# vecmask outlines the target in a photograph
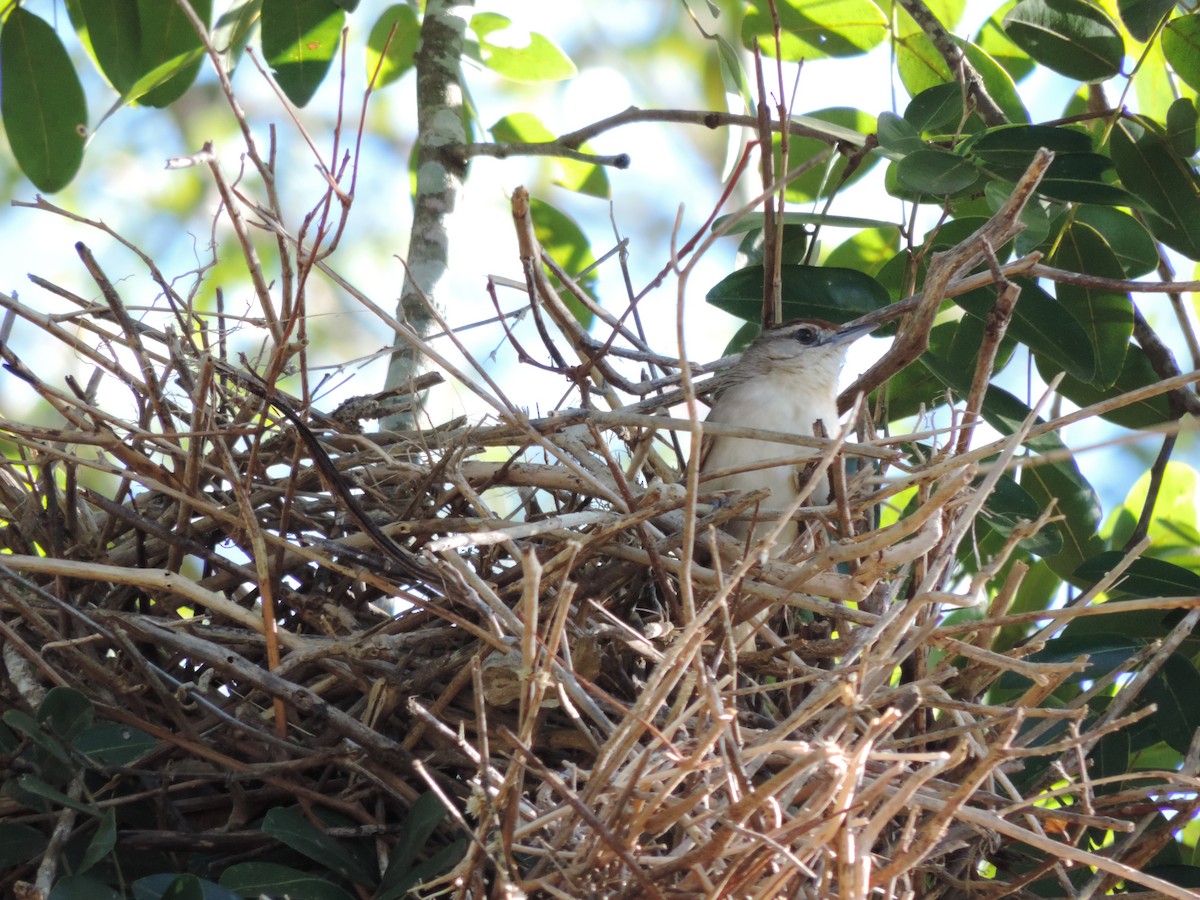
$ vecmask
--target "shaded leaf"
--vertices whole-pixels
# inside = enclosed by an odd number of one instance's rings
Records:
[[[157,740],[147,733],[133,727],[110,722],[103,722],[82,731],[73,742],[74,749],[101,764],[112,766],[128,766],[157,746]]]
[[[1132,561],[1110,592],[1129,597],[1146,599],[1159,597],[1200,595],[1200,575],[1190,570],[1159,559],[1142,556]],[[1103,552],[1083,562],[1074,573],[1080,583],[1094,585],[1107,576],[1127,555],[1121,551],[1114,550]]]
[[[359,885],[373,885],[377,879],[375,874],[364,867],[359,860],[337,841],[312,824],[298,810],[291,808],[274,808],[267,812],[261,829],[294,850]]]
[[[964,117],[962,85],[955,83],[946,83],[931,87],[923,91],[911,100],[904,112],[903,119],[912,124],[918,132],[930,132],[956,129]]]
[[[1081,408],[1157,382],[1161,379],[1154,371],[1144,350],[1134,345],[1128,345],[1121,371],[1112,385],[1106,388],[1099,388],[1092,384],[1067,376],[1059,383],[1058,392]],[[1171,419],[1170,407],[1164,394],[1160,394],[1101,414],[1101,418],[1130,429],[1153,428]],[[1058,374],[1060,370],[1039,354],[1034,357],[1040,375],[1047,380]]]
[[[901,185],[913,191],[934,196],[942,196],[954,194],[973,186],[979,178],[979,172],[971,161],[944,150],[928,147],[913,151],[896,164],[896,176]]]
[[[1086,331],[1098,365],[1092,383],[1100,388],[1107,388],[1116,381],[1123,368],[1134,319],[1133,307],[1128,295],[1059,282],[1054,290],[1061,304]],[[1070,271],[1119,280],[1125,275],[1119,261],[1097,231],[1086,224],[1075,221],[1059,239],[1057,251],[1049,258],[1052,265]]]
[[[177,875],[172,873],[162,873],[138,879],[131,886],[133,900],[241,900],[241,898],[217,884],[190,874]]]
[[[1054,525],[1064,541],[1060,552],[1045,559],[1052,571],[1064,578],[1070,578],[1082,562],[1098,554],[1105,546],[1097,534],[1102,512],[1096,492],[1080,472],[1074,460],[1068,459],[1053,463],[1041,463],[1035,459],[1022,468],[1019,483],[1042,509],[1054,507],[1064,518]],[[1031,412],[1027,406],[1007,392],[993,385],[987,390],[982,407],[983,418],[994,428],[1004,434],[1011,434]],[[1027,446],[1040,452],[1062,449],[1063,445],[1055,434],[1049,433],[1026,442]]]
[[[70,741],[80,732],[92,724],[94,716],[94,709],[88,698],[78,691],[68,687],[56,686],[49,691],[43,699],[37,711],[37,721],[65,740]]]
[[[232,865],[225,869],[220,876],[221,886],[244,897],[255,897],[260,895],[285,896],[299,900],[353,900],[353,895],[327,879],[315,876],[288,866],[267,862],[246,862]]]
[[[1141,696],[1142,706],[1153,702],[1158,708],[1152,720],[1165,742],[1180,754],[1187,754],[1193,736],[1200,726],[1200,705],[1195,702],[1200,693],[1200,673],[1189,659],[1174,652],[1164,663],[1155,677],[1146,686]]]
[[[1063,305],[1031,281],[1017,279],[1021,292],[1007,330],[1008,335],[1030,348],[1034,353],[1045,357],[1053,363],[1055,373],[1065,371],[1081,381],[1090,382],[1096,377],[1097,365],[1094,350],[1083,327],[1063,309]],[[982,320],[988,315],[995,301],[995,292],[991,289],[978,289],[954,298],[954,302],[971,315]]]
[[[43,833],[27,825],[16,823],[0,823],[0,869],[8,869],[40,856],[46,846],[48,839]]]
[[[122,895],[95,878],[85,875],[69,875],[57,880],[49,895],[49,900],[123,900]]]
[[[301,107],[309,102],[324,79],[337,52],[346,13],[332,0],[263,0],[261,19],[262,47],[265,60],[272,69],[276,82],[291,102]]]
[[[141,37],[141,52],[137,69],[138,80],[167,63],[179,63],[179,69],[153,89],[137,97],[139,104],[159,108],[166,107],[183,95],[191,85],[199,71],[203,46],[191,21],[176,3],[164,3],[159,0],[137,0]],[[194,0],[191,4],[194,11],[207,26],[211,21],[212,0]]]
[[[1124,45],[1118,29],[1103,11],[1081,0],[1022,0],[1005,16],[1004,27],[1008,37],[1039,63],[1060,74],[1083,81],[1099,81],[1118,74],[1124,58]]]
[[[877,136],[881,147],[899,156],[903,156],[926,147],[916,126],[908,120],[886,110],[878,117]]]
[[[96,831],[89,842],[82,859],[77,868],[77,872],[81,874],[108,856],[116,846],[117,833],[116,826],[116,813],[114,808],[110,807],[102,815]]]
[[[67,7],[74,27],[84,45],[89,48],[101,72],[118,93],[123,94],[139,74],[137,68],[141,53],[141,28],[136,4],[125,0],[70,0]]]
[[[1185,158],[1195,155],[1200,144],[1197,137],[1197,111],[1193,100],[1187,97],[1180,97],[1174,101],[1168,109],[1166,120],[1166,139],[1178,155]]]
[[[782,299],[785,320],[801,317],[816,318],[843,323],[888,304],[891,300],[885,289],[874,279],[857,270],[813,266],[789,265],[781,269]],[[763,289],[763,266],[751,266],[732,273],[712,288],[706,296],[707,302],[742,319],[756,323],[761,320]]]
[[[1081,204],[1075,208],[1075,219],[1089,226],[1099,233],[1121,265],[1125,279],[1134,279],[1155,270],[1158,264],[1158,252],[1153,238],[1142,224],[1129,214],[1109,207]]]
[[[50,193],[60,190],[70,182],[81,165],[87,130],[87,109],[82,87],[68,54],[52,27],[23,7],[17,7],[7,16],[0,31],[0,112],[13,155],[22,171],[39,190]]]
[[[1175,5],[1174,0],[1117,0],[1117,8],[1122,21],[1132,37],[1139,41],[1145,42],[1149,39],[1162,19]]]

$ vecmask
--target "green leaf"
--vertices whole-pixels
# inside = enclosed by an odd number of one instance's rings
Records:
[[[1007,72],[1014,81],[1021,81],[1035,69],[1035,63],[1007,37],[1001,23],[1005,14],[1017,4],[1018,0],[1009,0],[1005,4],[998,8],[980,28],[973,42]]]
[[[896,164],[896,177],[903,187],[916,192],[933,196],[943,196],[955,194],[974,185],[979,180],[979,172],[971,161],[944,150],[928,147],[913,151]]]
[[[1060,74],[1085,82],[1100,81],[1118,74],[1124,59],[1124,45],[1119,30],[1103,11],[1081,0],[1022,0],[1005,16],[1004,25],[1008,37],[1039,63]]]
[[[159,0],[137,0],[141,39],[141,53],[137,70],[139,79],[154,71],[164,64],[187,60],[170,79],[137,99],[142,105],[159,108],[168,106],[184,94],[195,79],[200,67],[203,45],[192,24],[177,3],[164,3]],[[192,8],[206,25],[211,21],[212,0],[192,0]]]
[[[570,190],[601,198],[608,198],[611,193],[610,184],[603,166],[572,159],[556,158],[552,161],[561,174],[555,183]],[[499,120],[489,130],[497,141],[509,142],[545,143],[554,141],[556,136],[532,113],[514,113]],[[589,144],[585,143],[578,148],[584,152],[592,152]]]
[[[89,49],[101,72],[118,93],[123,94],[138,76],[137,67],[141,54],[141,28],[136,4],[126,0],[69,0],[68,9],[72,22],[81,41]]]
[[[594,284],[594,271],[585,276],[580,275],[596,263],[588,239],[577,223],[570,217],[552,205],[535,198],[531,198],[530,207],[534,222],[535,235],[546,253],[551,256],[566,273],[576,278],[581,278],[585,289]],[[585,328],[591,325],[593,314],[568,292],[563,298],[566,304],[576,318]]]
[[[941,54],[923,33],[917,32],[896,39],[897,69],[906,90],[914,97],[933,86],[949,83],[957,83]],[[981,48],[964,40],[952,38],[963,51],[969,61],[982,77],[985,89],[1001,110],[1009,122],[1026,123],[1031,120],[1016,90],[1011,76]]]
[[[122,103],[129,104],[142,100],[161,86],[165,86],[179,74],[203,56],[203,48],[194,48],[162,63],[137,79],[133,83],[122,96]]]
[[[16,823],[0,823],[0,870],[6,870],[39,857],[43,853],[48,841],[47,837],[39,831],[27,825]]]
[[[883,220],[798,211],[790,211],[776,216],[776,221],[784,226],[797,225],[814,225],[838,228],[869,229],[874,228],[896,228],[895,223]],[[749,212],[739,217],[724,233],[728,235],[760,230],[763,228],[764,217],[761,212]],[[733,216],[725,215],[715,219],[711,229],[715,232],[724,229]]]
[[[803,0],[775,0],[781,29],[780,48],[776,48],[773,23],[769,7],[764,0],[751,2],[743,20],[741,33],[743,44],[750,49],[756,40],[763,53],[792,61],[830,57],[850,57],[860,55],[883,42],[887,34],[887,20],[877,6],[867,0],[834,0],[830,2],[814,3]]]
[[[1035,521],[1041,513],[1041,508],[1031,495],[1027,492],[1010,476],[1004,475],[997,481],[994,489],[986,501],[979,519],[1006,539],[1019,525]],[[1051,557],[1062,551],[1062,537],[1053,527],[1045,527],[1036,534],[1021,541],[1019,546],[1027,552],[1045,558]]]
[[[786,265],[781,268],[782,296],[784,320],[801,317],[816,318],[842,323],[887,305],[891,301],[885,288],[869,276],[856,270],[814,266]],[[711,288],[706,297],[707,302],[739,318],[753,322],[761,321],[763,289],[763,266],[749,266],[733,273]]]
[[[1115,166],[1124,185],[1154,211],[1145,216],[1146,223],[1157,238],[1192,259],[1200,259],[1200,192],[1194,170],[1163,137],[1140,122],[1121,119],[1112,131],[1110,145]]]
[[[377,882],[376,874],[363,867],[359,860],[337,841],[327,835],[310,822],[297,809],[280,807],[269,810],[263,821],[262,830],[294,850],[359,885],[370,886]]]
[[[46,732],[38,721],[20,709],[10,709],[3,714],[3,722],[16,731],[22,733],[45,754],[68,766],[73,766],[73,760],[63,744],[54,736]]]
[[[1097,370],[1092,382],[1096,387],[1106,388],[1114,384],[1122,370],[1133,327],[1134,315],[1132,304],[1128,295],[1059,282],[1054,290],[1058,299],[1087,333],[1097,361]],[[1070,271],[1118,280],[1125,276],[1120,262],[1099,233],[1086,224],[1075,221],[1059,239],[1057,251],[1050,257],[1051,265]]]
[[[288,866],[266,862],[247,862],[232,865],[225,869],[220,876],[221,886],[244,897],[256,897],[262,895],[293,898],[297,900],[354,900],[353,895],[325,878],[314,876]]]
[[[1158,254],[1154,239],[1140,222],[1127,213],[1105,206],[1081,205],[1075,207],[1075,218],[1099,233],[1121,265],[1126,279],[1133,279],[1154,271],[1158,264]]]
[[[1164,470],[1148,533],[1154,557],[1168,560],[1200,573],[1200,522],[1198,518],[1196,499],[1200,492],[1200,476],[1194,468],[1172,459]],[[1138,478],[1121,505],[1107,524],[1107,536],[1111,545],[1120,546],[1127,543],[1146,503],[1151,473],[1147,471]]]
[[[375,77],[374,86],[379,89],[397,80],[414,66],[414,57],[420,34],[420,25],[414,8],[404,4],[396,4],[387,8],[376,21],[369,34],[366,55],[366,72],[368,80]]]
[[[1163,32],[1161,41],[1164,55],[1178,76],[1193,90],[1200,90],[1200,12],[1176,17],[1167,24]]]
[[[783,234],[779,246],[781,264],[798,264],[802,263],[809,246],[810,231],[803,225],[785,223],[781,225]],[[762,230],[747,231],[738,249],[738,268],[750,265],[762,265],[764,261],[765,243]]]
[[[1117,9],[1122,20],[1132,37],[1141,42],[1149,40],[1161,20],[1175,5],[1174,0],[1117,0]]]
[[[262,47],[265,60],[272,69],[277,83],[291,102],[301,108],[309,102],[324,79],[337,52],[346,13],[332,0],[263,0],[261,19]]]
[[[1140,698],[1142,706],[1152,703],[1158,706],[1153,721],[1159,732],[1168,745],[1181,754],[1187,754],[1193,736],[1200,725],[1200,706],[1195,702],[1200,693],[1200,674],[1190,660],[1176,652],[1169,656],[1155,677],[1147,685]]]
[[[39,190],[48,193],[58,191],[70,182],[81,165],[87,130],[87,109],[82,87],[68,54],[52,27],[22,6],[11,11],[0,30],[0,111],[13,155],[22,171]]]
[[[789,140],[788,169],[792,169],[827,152],[831,153],[831,164],[818,166],[795,178],[788,184],[785,195],[788,202],[802,203],[817,198],[827,198],[837,189],[856,182],[869,172],[878,163],[878,155],[868,154],[843,184],[842,179],[850,158],[832,148],[829,142],[813,137],[792,136]],[[844,107],[837,107],[818,110],[805,114],[804,118],[809,126],[816,123],[825,130],[830,126],[855,135],[856,141],[852,146],[861,146],[865,136],[876,130],[876,119],[861,110]],[[776,136],[773,141],[777,177],[783,175],[780,138]]]
[[[483,64],[501,76],[516,82],[536,82],[564,80],[573,77],[577,71],[575,65],[563,51],[545,36],[538,33],[526,33],[512,27],[511,20],[499,14],[487,12],[474,15],[469,25],[478,38]]]
[[[218,53],[222,64],[231,76],[235,70],[240,59],[258,23],[261,12],[262,0],[235,0],[236,4],[227,9],[219,17],[212,31],[211,39],[213,46]]]
[[[101,764],[111,766],[128,766],[152,750],[158,743],[154,737],[133,727],[110,722],[103,722],[82,731],[73,742],[74,749]]]

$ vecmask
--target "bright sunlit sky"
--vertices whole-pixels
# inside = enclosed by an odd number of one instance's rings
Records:
[[[592,142],[597,153],[629,153],[633,162],[628,171],[610,171],[612,204],[551,186],[546,161],[476,159],[453,225],[452,273],[439,298],[456,327],[493,316],[484,283],[488,274],[521,277],[507,203],[512,190],[522,184],[578,219],[598,256],[614,244],[612,221],[629,240],[634,290],[646,284],[668,259],[673,221],[681,209],[681,242],[700,227],[720,195],[720,160],[729,141],[745,137],[657,123],[611,131]],[[205,138],[218,137],[216,152],[228,177],[238,172],[242,148],[222,106],[186,101],[171,112],[187,124],[182,130],[158,110],[122,109],[98,128],[75,184],[50,200],[76,213],[102,220],[143,247],[170,275],[184,277],[204,257],[214,200],[203,169],[166,170],[165,159],[195,152]],[[612,48],[645,42],[681,16],[678,0],[610,0],[606,3],[480,0],[474,9],[497,11],[559,43],[578,64],[582,74],[569,82],[512,89],[481,69],[468,70],[468,83],[485,128],[509,112],[532,111],[555,133],[570,131],[631,106],[696,108],[698,73],[671,56],[622,58]],[[394,307],[411,213],[406,162],[415,123],[412,73],[374,96],[367,117],[394,138],[370,137],[364,142],[357,198],[344,244],[331,264],[388,310]],[[91,246],[131,307],[152,302],[156,290],[136,260],[97,232],[40,211],[4,208],[0,210],[0,288],[58,310],[58,304],[26,280],[30,271],[91,297],[97,294],[74,253],[78,239]],[[312,354],[317,366],[365,360],[345,367],[320,405],[327,409],[348,396],[380,389],[385,365],[378,354],[391,338],[381,324],[330,287],[314,295],[314,312],[334,326]],[[908,98],[892,79],[887,45],[858,60],[809,62],[800,73],[793,108],[801,113],[843,104],[868,111],[903,110]],[[243,61],[234,83],[263,143],[269,122],[277,124],[291,230],[320,197],[311,155],[260,74]],[[686,289],[687,355],[701,361],[718,357],[739,323],[703,303],[704,292],[733,268],[735,240],[726,239],[703,258]],[[540,371],[520,367],[497,326],[464,332],[470,351],[487,364],[511,399],[535,412],[558,404],[567,385]],[[836,201],[833,213],[899,220],[906,210],[883,191],[883,165]],[[348,106],[356,118],[363,82],[361,48],[384,0],[364,0],[349,20]],[[1113,453],[1093,453],[1080,461],[1112,510],[1131,485],[1137,468]],[[676,282],[672,279],[640,306],[652,341],[664,353],[675,354]],[[1070,94],[1070,86],[1042,72],[1020,86],[1035,120],[1057,116]],[[315,99],[297,114],[324,154],[338,84],[332,73]],[[480,419],[488,410],[466,391],[451,385],[432,396],[429,418],[438,423],[460,412]],[[27,416],[34,398],[24,385],[0,372],[0,417]],[[86,80],[92,128],[115,98],[73,47]],[[624,309],[624,285],[615,263],[602,269],[598,294],[613,310]],[[204,214],[181,228],[175,216],[154,210],[185,206],[198,194],[205,194]],[[35,332],[22,327],[13,338],[19,353],[45,367],[44,348],[30,345]],[[958,34],[973,35],[994,4],[971,2]],[[883,349],[881,341],[863,340],[846,370],[851,376]],[[33,200],[35,188],[11,173],[0,182],[9,199]],[[34,0],[27,7],[68,31],[60,5]],[[248,288],[226,296],[228,307],[251,305]],[[192,94],[197,101],[213,90],[211,75]],[[825,232],[824,245],[834,247],[849,233]],[[1146,459],[1158,445],[1145,440],[1135,451]],[[500,294],[509,310],[520,304],[516,292]],[[1076,445],[1098,439],[1093,433],[1067,436]],[[1151,295],[1142,301],[1148,307],[1166,303]],[[64,372],[81,365],[63,357]]]

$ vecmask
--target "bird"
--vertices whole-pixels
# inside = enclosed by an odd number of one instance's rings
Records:
[[[835,435],[839,429],[838,382],[851,343],[875,329],[875,323],[854,323],[844,326],[818,319],[796,319],[765,330],[723,376],[706,421],[813,437],[815,423],[820,421],[826,434]],[[766,505],[774,509],[788,508],[795,502],[804,483],[805,464],[796,464],[796,456],[819,458],[820,450],[770,441],[705,434],[702,439],[699,464],[702,492],[734,491],[740,493],[767,487],[771,493]],[[734,520],[724,527],[728,534],[749,541],[752,550],[772,529],[776,522]],[[767,555],[780,557],[800,534],[796,521],[790,521],[783,526]],[[808,505],[820,505],[829,502],[829,478],[822,476],[809,494]],[[744,644],[745,630],[741,628],[736,643]]]

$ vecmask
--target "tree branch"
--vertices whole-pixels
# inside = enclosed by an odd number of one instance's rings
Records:
[[[463,121],[463,92],[460,67],[466,21],[460,11],[473,5],[473,0],[429,0],[421,29],[420,44],[416,54],[418,123],[416,196],[406,272],[396,317],[422,336],[430,332],[433,319],[424,299],[437,303],[437,289],[448,268],[449,241],[446,222],[454,210],[466,171],[462,149],[467,142]],[[421,364],[420,351],[397,336],[383,390],[399,389],[414,377]],[[406,427],[412,414],[392,416],[383,425],[390,429]]]
[[[953,77],[965,85],[969,95],[975,101],[977,110],[986,124],[991,127],[1007,124],[1007,117],[986,91],[982,77],[967,58],[953,36],[945,28],[923,0],[898,0],[900,6],[907,11],[945,61]]]

